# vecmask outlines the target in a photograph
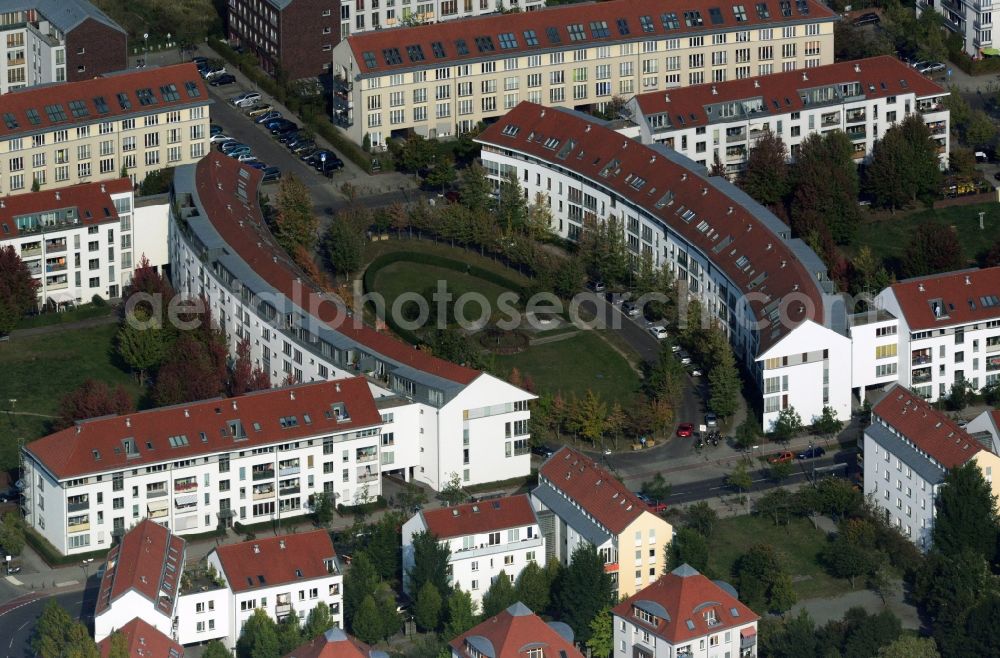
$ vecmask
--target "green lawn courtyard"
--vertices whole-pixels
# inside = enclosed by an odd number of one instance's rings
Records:
[[[113,349],[117,325],[110,324],[97,327],[54,332],[27,338],[14,337],[0,344],[0,410],[0,469],[9,469],[17,466],[17,443],[22,438],[26,443],[47,434],[49,417],[57,415],[61,398],[89,378],[106,382],[111,385],[123,384],[135,399],[140,396],[140,387],[132,376],[118,366]]]
[[[436,304],[427,293],[438,289],[439,282],[446,282],[446,291],[452,295],[452,301],[468,293],[475,293],[484,296],[490,307],[497,310],[497,300],[507,289],[473,275],[446,268],[406,261],[397,261],[380,269],[374,279],[375,290],[384,295],[387,312],[392,308],[394,300],[404,293],[416,293],[424,296],[430,304]],[[481,305],[475,301],[471,301],[465,306],[464,315],[471,320],[477,319],[481,311]]]

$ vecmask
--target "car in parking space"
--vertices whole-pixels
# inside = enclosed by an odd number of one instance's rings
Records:
[[[224,66],[220,67],[214,68],[208,68],[204,71],[202,75],[204,79],[209,80],[218,76],[223,75],[228,73]]]
[[[342,169],[344,165],[342,161],[338,158],[331,159],[328,159],[319,163],[316,167],[318,172],[326,176],[332,176],[333,173]]]
[[[542,444],[544,445],[532,446],[531,449],[532,453],[546,459],[552,456],[554,452],[549,446]]]
[[[868,12],[853,20],[853,25],[858,27],[866,25],[876,25],[880,23],[880,18],[878,14],[874,12]]]
[[[217,124],[210,124],[210,136],[212,136],[223,133],[224,131],[223,127]]]
[[[623,313],[630,317],[637,317],[640,313],[638,306],[633,302],[627,301],[622,304],[621,308]]]
[[[282,114],[278,111],[272,110],[264,114],[253,118],[255,123],[263,125],[271,121],[277,120],[282,118]]]
[[[303,159],[306,164],[312,167],[317,167],[324,157],[329,158],[337,157],[333,152],[327,149],[318,149]]]
[[[286,119],[282,119],[279,123],[274,124],[270,129],[271,135],[285,134],[299,131],[299,126],[295,123]]]
[[[247,116],[251,118],[256,118],[275,110],[271,104],[263,104],[252,108],[247,112]]]
[[[295,126],[294,122],[282,117],[283,118],[278,118],[268,121],[263,124],[266,129],[273,131],[277,128],[283,128],[289,126]]]
[[[232,75],[227,73],[215,77],[210,80],[208,84],[211,86],[223,86],[236,83],[236,78]]]
[[[238,107],[245,107],[260,102],[262,97],[260,93],[255,91],[247,91],[249,92],[244,92],[236,96],[231,99],[232,104]]]
[[[927,62],[920,66],[916,67],[917,71],[925,75],[942,71],[946,69],[946,65],[940,62]]]
[[[297,141],[290,149],[293,153],[298,154],[311,150],[316,148],[315,142],[311,140],[304,140],[302,141]]]
[[[284,141],[286,145],[289,149],[293,149],[304,143],[309,142],[313,140],[302,132],[300,131],[289,139]]]
[[[790,451],[782,451],[771,456],[767,458],[768,463],[773,464],[780,464],[792,462],[794,458],[794,454]]]
[[[648,328],[649,331],[653,337],[659,340],[662,340],[668,337],[668,332],[666,327],[654,325]]]
[[[255,161],[256,157],[252,153],[252,151],[247,153],[242,153],[235,158],[240,162],[245,163]]]
[[[295,140],[300,137],[300,133],[297,127],[289,127],[284,130],[278,131],[275,136],[281,144],[287,144]]]
[[[689,354],[685,350],[681,349],[676,352],[677,357],[682,365],[689,365],[691,362],[691,358]]]
[[[605,291],[606,285],[603,281],[599,280],[590,280],[587,285],[588,289],[596,293],[599,293]]]
[[[264,169],[263,172],[262,182],[266,182],[275,181],[279,180],[281,176],[281,171],[278,167],[272,166]]]
[[[681,423],[678,427],[676,434],[679,437],[683,438],[692,436],[694,429],[693,423]]]
[[[656,514],[660,514],[668,510],[667,504],[661,501],[651,499],[645,502],[650,511]]]
[[[716,414],[712,412],[706,413],[704,418],[706,426],[710,429],[714,429],[718,427],[718,418]]]
[[[242,146],[233,149],[225,153],[228,157],[236,159],[244,155],[250,155],[252,152],[249,146]]]
[[[220,149],[223,154],[227,155],[231,155],[239,152],[245,150],[250,151],[250,146],[239,142],[236,142],[232,144],[225,144],[223,148]]]
[[[312,146],[296,152],[296,154],[301,161],[305,162],[307,159],[309,157],[318,150],[316,146],[312,144]]]
[[[232,139],[232,138],[224,133],[216,133],[211,135],[209,140],[211,144],[220,144]]]
[[[248,166],[255,169],[264,170],[268,168],[267,164],[259,160],[254,160],[243,163]]]
[[[679,353],[679,352],[683,350],[681,346],[677,344],[673,344],[672,346],[671,344],[671,352],[675,354]]]
[[[204,56],[194,56],[189,60],[197,65],[203,63],[208,63],[209,59]]]
[[[229,136],[227,139],[221,141],[217,141],[216,144],[219,150],[222,151],[227,147],[231,147],[241,142]]]
[[[826,452],[824,448],[820,446],[813,446],[797,454],[797,459],[802,460],[817,458],[823,456]]]
[[[703,375],[703,371],[701,369],[699,365],[691,364],[686,367],[688,372],[691,377],[700,377]]]

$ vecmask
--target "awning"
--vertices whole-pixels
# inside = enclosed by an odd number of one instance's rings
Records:
[[[147,502],[147,508],[149,512],[163,511],[168,509],[168,502],[165,498],[164,500],[151,501]]]
[[[752,627],[741,629],[740,634],[742,638],[754,637],[757,633],[756,628]]]
[[[56,290],[58,291],[53,291],[47,295],[50,301],[56,304],[65,303],[70,304],[74,304],[76,299],[74,294],[67,290]]]
[[[197,504],[198,494],[187,494],[175,496],[174,500],[175,506],[180,507],[180,506],[193,505]]]

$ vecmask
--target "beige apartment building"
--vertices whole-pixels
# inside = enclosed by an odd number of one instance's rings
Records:
[[[346,104],[334,118],[357,144],[367,137],[373,147],[382,148],[388,138],[412,131],[433,139],[469,132],[478,122],[499,118],[522,101],[585,110],[605,108],[615,97],[626,100],[636,94],[833,64],[833,27],[838,16],[812,0],[771,0],[739,3],[692,0],[673,9],[656,0],[615,0],[600,3],[566,5],[533,12],[486,16],[427,26],[385,30],[349,36],[333,49],[333,71],[346,88]]]
[[[54,86],[34,87],[5,94],[0,109],[0,196],[28,192],[36,180],[41,189],[60,188],[75,184],[118,179],[124,171],[137,185],[151,172],[164,168],[196,162],[208,152],[210,97],[193,63],[151,68]]]

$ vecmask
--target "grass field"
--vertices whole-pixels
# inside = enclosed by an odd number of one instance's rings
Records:
[[[709,542],[709,565],[715,575],[728,582],[732,582],[732,565],[754,543],[770,543],[781,555],[784,563],[793,580],[793,586],[799,600],[810,598],[835,596],[851,590],[849,581],[835,578],[828,575],[818,561],[818,555],[826,543],[826,533],[814,528],[809,520],[794,517],[787,526],[775,526],[771,519],[755,515],[731,517],[720,520]]]
[[[855,255],[862,246],[867,246],[892,269],[898,271],[898,265],[911,235],[919,223],[933,222],[947,226],[953,226],[963,250],[964,259],[970,267],[987,251],[1000,240],[1000,204],[994,203],[936,209],[924,209],[880,219],[863,222],[859,228],[857,238],[851,250],[851,255]],[[984,211],[984,230],[979,229],[979,211]]]
[[[573,395],[582,396],[589,388],[606,401],[617,400],[624,404],[631,401],[638,391],[639,377],[626,360],[614,350],[594,331],[582,331],[573,337],[563,340],[530,347],[527,351],[515,355],[495,357],[498,368],[503,372],[508,372],[515,367],[524,375],[530,375],[538,391],[551,393],[560,392],[565,396]]]
[[[412,239],[393,239],[366,243],[364,255],[364,260],[366,264],[378,256],[399,251],[408,252],[417,251],[428,254],[440,256],[477,266],[496,273],[508,279],[515,284],[523,286],[530,283],[530,279],[517,271],[490,257],[482,255],[476,251],[458,247],[454,247],[430,240]]]
[[[442,267],[431,266],[405,261],[399,261],[388,265],[379,270],[374,281],[375,290],[385,296],[386,310],[391,309],[394,300],[404,293],[415,293],[423,295],[431,305],[435,303],[429,296],[428,291],[437,291],[439,281],[445,281],[447,285],[446,291],[451,294],[454,301],[466,293],[477,293],[483,295],[493,309],[497,309],[497,300],[507,289],[475,276]],[[481,312],[481,305],[471,300],[465,307],[465,316],[470,319],[476,319]]]
[[[47,312],[36,315],[27,316],[18,321],[15,329],[24,329],[70,323],[92,318],[108,316],[115,313],[115,309],[108,305],[95,305],[87,303],[67,311],[57,312]]]
[[[17,441],[20,436],[27,442],[45,435],[48,430],[48,419],[39,416],[19,415],[25,412],[50,416],[56,415],[62,396],[78,387],[85,379],[92,378],[114,385],[123,384],[134,398],[139,396],[140,388],[132,376],[117,365],[113,352],[113,341],[117,328],[116,324],[99,327],[52,333],[28,338],[15,338],[0,344],[0,426],[0,469],[9,469],[17,465]],[[10,415],[11,399],[15,399],[14,409],[18,414]]]

